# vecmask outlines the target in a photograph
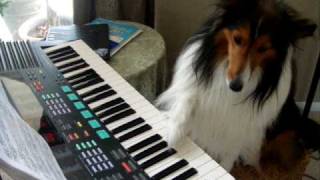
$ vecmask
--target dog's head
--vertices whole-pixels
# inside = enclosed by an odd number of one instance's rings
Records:
[[[196,73],[200,75],[200,79],[204,80],[209,79],[214,68],[212,66],[218,64],[217,61],[224,59],[227,61],[225,77],[227,83],[231,90],[239,93],[246,84],[246,80],[244,80],[244,74],[247,70],[251,73],[257,69],[261,69],[261,74],[260,81],[257,85],[258,92],[257,97],[261,92],[262,99],[274,90],[278,83],[289,45],[293,45],[299,39],[312,35],[315,30],[316,26],[307,20],[298,17],[297,12],[282,3],[272,0],[223,0],[217,7],[213,17],[210,18],[199,33],[194,37],[202,37],[203,44],[199,51],[199,57],[195,64]]]

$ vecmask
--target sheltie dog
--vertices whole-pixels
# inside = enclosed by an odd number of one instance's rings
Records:
[[[177,146],[187,135],[211,156],[219,162],[226,170],[230,171],[234,164],[239,160],[245,164],[259,167],[260,152],[268,131],[272,132],[274,126],[287,116],[282,114],[285,107],[295,107],[293,99],[293,71],[292,58],[293,52],[296,48],[295,44],[298,39],[313,35],[316,25],[305,19],[299,18],[297,12],[283,3],[275,0],[221,0],[213,14],[197,33],[188,40],[176,63],[175,72],[171,86],[157,99],[158,107],[170,116],[169,125],[168,141],[170,145]],[[290,110],[285,112],[290,114]]]

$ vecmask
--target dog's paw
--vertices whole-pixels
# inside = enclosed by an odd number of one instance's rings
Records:
[[[176,147],[182,144],[185,138],[186,138],[186,134],[184,130],[181,128],[172,127],[172,129],[171,127],[168,133],[167,139],[168,145],[172,147]]]

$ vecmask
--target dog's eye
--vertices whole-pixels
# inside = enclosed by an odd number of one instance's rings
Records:
[[[263,46],[262,46],[258,48],[257,51],[259,53],[264,53],[270,48]]]
[[[239,46],[243,45],[242,44],[242,38],[239,36],[234,36],[234,42]]]

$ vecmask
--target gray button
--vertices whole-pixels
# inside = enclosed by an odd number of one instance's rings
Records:
[[[89,160],[91,159],[86,159],[86,162],[89,166],[93,163]]]
[[[109,169],[108,165],[104,162],[103,164],[102,162],[102,165],[106,171],[107,170]]]
[[[84,158],[86,158],[87,157],[85,152],[81,152],[81,156]]]

